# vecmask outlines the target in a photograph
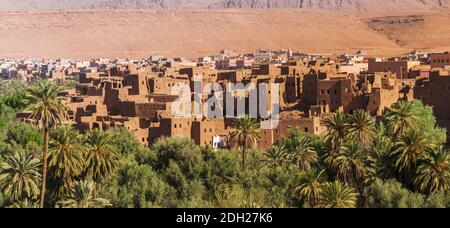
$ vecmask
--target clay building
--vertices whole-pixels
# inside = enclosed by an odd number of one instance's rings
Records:
[[[447,96],[434,97],[431,93],[446,83],[445,73],[434,73],[428,78],[426,74],[430,66],[420,66],[412,61],[397,61],[373,62],[368,72],[364,72],[365,63],[363,58],[351,58],[352,63],[346,58],[331,60],[326,57],[301,56],[296,59],[272,58],[266,61],[256,62],[253,57],[239,57],[235,59],[249,60],[236,65],[242,64],[242,69],[230,69],[224,70],[219,66],[214,67],[211,62],[220,63],[221,58],[201,58],[201,63],[167,58],[154,58],[144,61],[116,60],[112,62],[99,61],[79,62],[70,70],[70,74],[79,74],[76,88],[66,92],[69,120],[66,122],[82,132],[97,128],[105,130],[121,127],[128,129],[138,141],[144,145],[151,145],[162,137],[178,137],[189,138],[199,145],[217,148],[231,146],[228,137],[233,130],[233,123],[237,117],[238,101],[243,101],[245,113],[249,114],[250,103],[258,110],[267,110],[268,114],[278,110],[281,120],[274,129],[261,129],[261,140],[258,144],[260,148],[267,148],[296,130],[312,134],[320,135],[327,132],[323,125],[323,120],[339,109],[349,114],[358,109],[363,109],[375,115],[382,115],[385,109],[403,97],[411,97],[413,93],[434,105],[439,118],[444,121],[449,110],[444,104]],[[188,86],[190,100],[205,102],[214,94],[206,94],[203,87],[209,83],[216,83],[222,86],[223,91],[210,91],[221,95],[223,105],[223,115],[208,119],[205,115],[175,115],[173,111],[182,111],[189,108],[177,103],[185,91],[173,91],[180,85]],[[251,83],[258,85],[265,83],[268,87],[255,87],[257,102],[250,100],[250,92],[245,87],[242,94],[238,89],[232,90],[227,87],[228,83],[241,83],[245,86]],[[69,75],[67,69],[54,72],[53,78],[58,78]],[[405,70],[406,75],[424,79],[415,83],[415,78],[399,80],[398,74],[403,75]],[[271,121],[268,117],[258,112],[256,119],[260,122]],[[279,110],[270,105],[278,91]],[[234,105],[235,115],[229,115],[227,108],[232,101]],[[279,85],[276,92],[270,85],[275,83]],[[18,115],[18,119],[25,119],[27,114]],[[361,66],[349,66],[361,62]],[[231,100],[226,96],[231,94]]]
[[[372,113],[374,115],[381,115],[386,107],[389,107],[400,99],[402,86],[395,74],[389,73],[362,74],[358,76],[345,74],[333,75],[312,72],[304,77],[303,84],[303,90],[301,102],[307,106],[319,107],[323,110],[319,110],[320,113],[335,112],[341,108],[346,113],[351,113],[358,109],[362,109]]]
[[[295,130],[311,134],[320,135],[324,133],[324,128],[321,122],[321,118],[317,117],[302,117],[301,115],[294,117],[283,117],[280,121],[278,125],[275,129],[262,129],[260,135],[261,135],[260,148],[265,150],[277,142],[283,137],[287,137],[295,131]]]
[[[401,83],[397,78],[395,74],[389,73],[376,73],[374,74],[360,75],[361,84],[360,87],[363,93],[360,97],[364,97],[365,99],[362,104],[359,104],[359,107],[364,108],[364,103],[368,104],[364,110],[369,112],[375,116],[381,116],[384,112],[385,109],[391,107],[395,103],[402,98],[402,91],[401,91],[403,87]]]
[[[307,75],[306,75],[303,81],[303,89],[301,102],[308,106],[318,105],[324,108],[328,106],[331,112],[335,112],[340,107],[344,107],[344,111],[347,113],[352,113],[352,102],[354,102],[355,96],[353,91],[353,87],[354,81],[346,75],[331,75],[324,73],[317,73],[313,72]]]
[[[447,129],[447,135],[449,140],[450,138],[450,84],[450,71],[441,69],[442,70],[435,70],[431,72],[429,78],[424,78],[417,80],[414,89],[414,97],[420,100],[424,103],[428,105],[433,107],[433,111],[438,121],[438,125]]]
[[[195,143],[199,145],[204,146],[210,145],[216,148],[220,147],[223,148],[229,146],[228,141],[228,136],[232,130],[234,119],[221,118],[217,119],[203,120],[194,121],[192,127],[191,132],[191,136]]]
[[[420,65],[420,61],[402,60],[387,60],[375,59],[373,58],[368,60],[368,72],[370,73],[381,72],[391,72],[396,74],[399,79],[406,79],[410,77],[410,70],[414,67]]]
[[[446,66],[450,66],[450,54],[449,52],[446,52],[442,53],[432,53],[430,56],[430,62],[431,68],[445,68]]]
[[[156,117],[157,111],[165,107],[157,104],[152,104],[148,102],[148,83],[145,71],[138,74],[131,74],[123,76],[107,76],[102,73],[89,73],[80,75],[80,82],[77,86],[75,92],[68,95],[70,99],[68,99],[69,103],[67,104],[70,109],[69,114],[70,120],[76,128],[83,132],[96,128],[104,129],[105,130],[116,127],[124,127],[130,130],[135,137],[144,144],[148,143],[148,129],[151,118]],[[118,75],[123,75],[117,72]]]

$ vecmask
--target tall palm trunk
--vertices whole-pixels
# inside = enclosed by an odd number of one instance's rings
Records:
[[[362,180],[357,176],[356,171],[356,169],[353,165],[352,169],[352,173],[354,181],[356,185],[358,191],[360,195],[360,198],[362,205],[365,205],[366,201],[366,199],[364,191],[364,183],[362,183]]]
[[[242,168],[245,172],[246,167],[245,166],[246,152],[246,147],[243,147],[242,152]]]
[[[312,208],[316,208],[317,202],[317,197],[313,195],[312,195],[309,200],[310,207]]]
[[[246,169],[245,163],[246,157],[247,142],[247,138],[244,139],[244,144],[242,150],[242,168],[244,172]]]
[[[97,187],[98,179],[96,178],[94,178],[93,183],[94,181],[93,185],[92,196],[94,198],[96,198],[97,194]]]
[[[47,168],[47,159],[49,140],[49,131],[48,127],[44,127],[44,147],[43,158],[42,177],[42,181],[40,197],[40,208],[42,208],[44,207],[45,197],[46,186]]]
[[[411,178],[410,169],[406,169],[404,172],[404,176],[403,176],[405,184],[410,190],[413,190],[413,184]]]

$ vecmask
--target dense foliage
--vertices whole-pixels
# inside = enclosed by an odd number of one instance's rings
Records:
[[[236,147],[229,150],[216,150],[195,145],[191,140],[180,138],[163,138],[149,148],[141,146],[126,129],[120,128],[107,132],[95,130],[82,134],[68,126],[55,123],[49,130],[48,170],[45,203],[46,207],[282,207],[319,207],[334,208],[357,207],[450,207],[450,155],[445,146],[446,131],[437,127],[431,108],[418,101],[409,102],[401,101],[389,109],[378,122],[364,111],[359,110],[350,115],[337,112],[325,121],[329,133],[323,136],[313,136],[296,131],[264,151],[254,149],[259,139],[258,124],[247,117],[236,121],[237,131],[230,135]],[[8,92],[8,85],[0,88],[4,96],[0,100],[0,207],[39,207],[42,172],[42,154],[45,143],[43,138],[44,126],[14,121],[15,113],[25,109],[26,88],[20,86],[16,92]]]

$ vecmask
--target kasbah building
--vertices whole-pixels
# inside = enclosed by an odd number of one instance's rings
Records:
[[[74,74],[78,75],[78,82],[75,88],[64,93],[69,110],[67,123],[84,132],[97,128],[106,130],[118,127],[123,127],[129,130],[140,143],[150,146],[162,137],[183,137],[192,139],[198,145],[218,148],[229,147],[228,136],[233,130],[234,117],[207,118],[198,116],[189,118],[174,116],[171,110],[181,95],[171,93],[173,86],[184,85],[188,86],[194,91],[196,76],[201,76],[202,84],[218,83],[224,86],[228,83],[256,83],[279,83],[279,123],[274,129],[261,129],[261,139],[258,144],[261,149],[268,148],[281,138],[290,135],[294,129],[311,134],[322,135],[326,133],[323,121],[339,109],[349,115],[359,108],[369,112],[375,117],[383,115],[385,109],[402,99],[407,100],[418,99],[433,107],[439,125],[450,131],[450,53],[427,53],[415,52],[401,57],[391,58],[370,58],[361,53],[341,55],[315,56],[288,51],[262,51],[244,55],[234,55],[228,51],[222,51],[219,55],[200,58],[196,61],[189,61],[179,58],[152,57],[148,59],[136,61],[117,61],[93,60],[80,67],[80,63],[71,63],[64,67],[54,67],[40,77],[46,77],[51,80],[62,79]],[[192,91],[192,96],[205,102],[212,94],[196,94]],[[14,77],[20,77],[25,80],[30,74],[11,71]],[[242,99],[249,105],[248,93],[241,97],[232,92],[235,100]],[[21,113],[17,118],[25,120],[29,114]],[[258,99],[268,99],[270,103],[271,96],[259,96]],[[268,95],[272,92],[269,87],[264,93]],[[263,117],[257,116],[258,121],[262,121]]]

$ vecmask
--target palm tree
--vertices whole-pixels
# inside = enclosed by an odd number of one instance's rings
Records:
[[[99,208],[111,206],[110,202],[106,199],[94,197],[95,182],[91,181],[76,181],[70,189],[70,193],[68,196],[57,202],[57,206],[58,205],[63,208]]]
[[[372,144],[374,136],[376,135],[376,125],[374,120],[371,115],[363,110],[358,110],[348,117],[348,122],[347,126],[348,130],[348,137],[359,141],[363,146],[367,148]]]
[[[335,160],[340,152],[342,146],[345,142],[348,134],[348,130],[347,117],[342,111],[337,111],[339,112],[334,113],[331,117],[327,118],[324,123],[327,129],[327,132],[325,136],[325,143],[327,147],[327,151],[323,154],[323,158],[324,162],[329,168],[333,168],[335,164]]]
[[[357,194],[354,189],[345,184],[338,181],[330,183],[329,182],[324,185],[323,188],[322,196],[320,200],[320,206],[324,208],[355,208],[357,200]]]
[[[367,158],[366,153],[359,142],[354,140],[352,140],[346,143],[341,152],[336,159],[335,166],[337,170],[338,175],[343,178],[343,179],[347,184],[352,183],[356,186],[361,195],[363,192],[363,178],[367,175],[369,171],[367,165]]]
[[[39,196],[39,185],[38,185],[41,180],[41,175],[39,171],[41,164],[39,159],[35,158],[31,155],[21,151],[21,152],[16,151],[14,154],[5,157],[5,161],[0,164],[0,186],[3,192],[7,195],[13,200],[20,200],[26,198],[33,198]]]
[[[24,200],[15,202],[11,204],[8,208],[38,208],[39,206],[38,202],[36,201],[30,200],[26,198]]]
[[[417,185],[421,191],[429,194],[436,191],[446,191],[450,189],[450,153],[442,146],[440,146],[435,149],[429,150],[425,155],[422,163],[417,169],[417,175],[414,182]]]
[[[42,173],[42,178],[40,203],[40,207],[43,208],[44,204],[46,187],[47,167],[47,158],[49,142],[49,130],[62,122],[66,119],[66,113],[67,107],[63,103],[64,98],[57,95],[64,91],[63,87],[53,84],[47,81],[37,81],[30,86],[27,90],[26,102],[28,106],[26,110],[31,111],[30,119],[34,120],[44,128],[44,145]]]
[[[230,140],[235,143],[241,148],[242,158],[242,169],[245,170],[246,150],[250,148],[254,147],[260,138],[260,133],[259,124],[248,116],[247,115],[242,118],[237,118],[234,124],[235,130],[230,135]]]
[[[335,175],[336,173],[336,178],[339,178],[339,175],[336,171],[335,173],[336,167],[336,160],[340,153],[341,148],[338,150],[334,150],[330,148],[326,148],[326,150],[324,154],[322,155],[322,159],[324,163],[327,167],[329,171],[334,172]]]
[[[61,196],[64,190],[72,186],[73,178],[81,175],[85,168],[84,155],[85,149],[80,141],[79,133],[69,126],[63,125],[50,132],[50,148],[48,162],[49,160],[49,172],[51,177],[57,182],[56,185],[57,196]]]
[[[377,177],[388,179],[392,178],[395,171],[395,167],[392,161],[391,154],[393,146],[394,148],[394,143],[391,138],[383,133],[381,133],[374,138],[374,142],[372,146],[368,150],[368,157],[367,159],[370,167],[369,171],[370,173],[368,179],[370,179],[369,182],[375,181]]]
[[[417,131],[411,130],[401,135],[400,141],[395,143],[394,150],[391,155],[393,157],[395,166],[396,166],[399,172],[403,172],[403,177],[406,184],[411,185],[411,173],[415,167],[418,160],[423,156],[426,151],[432,147],[429,140]]]
[[[86,170],[88,174],[92,176],[94,182],[97,183],[102,179],[111,176],[117,167],[119,156],[117,148],[112,145],[112,137],[110,133],[97,129],[88,132],[86,141],[87,147]],[[94,198],[96,194],[96,189],[94,185]]]
[[[300,186],[298,186],[295,190],[301,197],[308,200],[309,202],[309,206],[312,208],[316,207],[318,203],[318,201],[321,197],[323,190],[323,181],[325,181],[325,175],[324,177],[325,170],[310,169],[310,170],[303,172],[301,177]]]
[[[290,155],[289,155],[292,160],[295,164],[299,166],[300,170],[305,171],[310,169],[313,163],[317,161],[318,157],[317,153],[312,145],[311,140],[307,137],[304,136],[300,137],[297,136],[292,138],[288,141],[288,145],[287,148]]]
[[[286,148],[284,146],[274,145],[268,149],[264,154],[265,159],[263,161],[267,166],[273,169],[275,169],[278,167],[282,166],[288,161]]]
[[[339,150],[339,149],[345,140],[348,134],[347,131],[347,118],[345,114],[341,111],[339,111],[335,113],[330,117],[325,120],[325,125],[327,129],[327,133],[325,137],[325,141],[327,145],[329,145],[332,149],[333,150]]]
[[[419,114],[416,109],[413,102],[403,101],[399,101],[390,108],[386,109],[385,118],[387,122],[386,125],[389,132],[396,138],[400,137],[404,133],[410,129],[412,129],[418,125]]]

